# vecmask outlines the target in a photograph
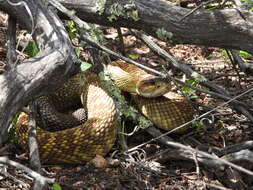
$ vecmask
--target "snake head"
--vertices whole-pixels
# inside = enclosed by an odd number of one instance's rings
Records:
[[[153,78],[147,78],[144,80],[139,81],[136,86],[136,90],[137,94],[141,95],[141,96],[149,98],[161,96],[170,91],[172,87],[171,84],[171,80],[167,78],[153,77],[155,78],[151,77]]]

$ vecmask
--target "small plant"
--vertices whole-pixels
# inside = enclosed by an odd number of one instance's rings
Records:
[[[26,54],[30,57],[33,57],[37,55],[39,51],[39,50],[35,42],[33,41],[29,41],[29,42],[25,50]]]
[[[112,23],[113,20],[117,20],[121,15],[123,18],[124,14],[124,11],[122,6],[118,3],[114,3],[110,8],[110,10],[109,10],[111,14],[108,18]]]
[[[223,128],[224,128],[224,121],[222,120],[218,120],[218,122],[217,122],[220,127]]]
[[[75,21],[67,21],[66,25],[67,27],[67,29],[69,32],[68,31],[70,39],[72,39],[76,38],[77,34],[77,28],[75,23],[73,22]]]
[[[93,65],[87,62],[82,61],[81,64],[80,69],[81,67],[81,71],[83,71],[83,72],[89,69],[89,68]]]
[[[198,98],[197,93],[196,95],[196,90],[193,89],[189,87],[185,86],[183,86],[182,89],[184,93],[192,99],[194,99]],[[189,80],[185,83],[192,85],[193,86],[197,86],[200,84],[195,80]]]
[[[136,6],[133,1],[130,0],[129,3],[130,4],[125,4],[124,7],[120,4],[119,3],[115,3],[111,6],[109,10],[111,14],[108,18],[112,23],[113,20],[117,20],[120,17],[128,19],[128,18],[132,18],[135,21],[139,20],[138,12],[136,8]]]
[[[4,135],[3,138],[3,142],[8,141],[12,141],[16,142],[17,141],[16,136],[16,131],[14,127],[10,127],[12,128],[9,128],[7,135]],[[20,112],[18,112],[12,120],[12,125],[15,126],[16,126],[18,118],[20,114]]]
[[[207,128],[208,127],[201,122],[195,121],[194,123],[193,121],[191,127],[200,132],[203,131],[205,131]]]
[[[164,41],[170,41],[173,36],[173,33],[169,32],[163,28],[158,28],[160,29],[157,29],[156,33],[158,38]]]
[[[91,28],[89,32],[91,37],[97,42],[101,44],[105,44],[106,43],[106,39],[104,35],[102,30],[98,29],[95,25],[90,25]]]
[[[52,187],[53,190],[62,190],[61,186],[58,184],[53,184]]]
[[[193,79],[191,80],[186,81],[186,83],[199,88],[202,88],[202,86],[198,83],[203,82],[207,80],[204,76],[197,73],[198,72],[193,72],[192,75],[191,75]],[[196,99],[198,97],[196,93],[196,90],[193,89],[189,87],[185,86],[183,86],[182,89],[186,95],[187,94],[191,99]]]

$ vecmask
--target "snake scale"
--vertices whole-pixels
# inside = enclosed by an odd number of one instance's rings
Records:
[[[109,96],[103,84],[95,73],[85,72],[85,82],[80,84],[80,75],[74,76],[66,83],[62,89],[53,94],[40,98],[36,100],[41,108],[40,116],[49,118],[49,121],[42,121],[37,117],[37,123],[41,127],[37,129],[37,137],[39,146],[40,156],[43,163],[55,164],[58,163],[69,163],[73,164],[83,163],[92,159],[97,155],[105,155],[112,147],[116,139],[117,127],[117,113],[113,99]],[[190,104],[183,98],[176,96],[168,97],[171,95],[165,93],[171,89],[171,85],[166,80],[160,79],[134,66],[133,66],[120,61],[111,63],[107,70],[117,86],[123,90],[130,92],[135,106],[161,129],[170,130],[192,119],[194,111]],[[22,112],[18,119],[16,130],[18,141],[23,147],[27,147],[28,137],[28,128],[29,116]],[[59,111],[68,107],[72,107],[72,104],[81,104],[80,95],[83,102],[83,107],[87,109],[87,115],[77,119],[73,114],[60,113]],[[88,120],[84,123],[81,122],[86,116]],[[69,128],[71,123],[75,123],[75,127]],[[65,121],[54,122],[60,118]],[[51,104],[56,104],[52,108]]]
[[[75,127],[58,131],[52,132],[38,128],[37,131],[37,138],[39,146],[40,156],[43,163],[55,164],[58,163],[83,163],[92,159],[97,155],[105,155],[112,147],[116,138],[116,112],[115,105],[111,97],[106,92],[98,77],[93,73],[86,72],[85,77],[85,83],[79,87],[81,92],[86,92],[83,94],[78,94],[85,96],[84,98],[86,103],[85,106],[88,112],[87,121],[83,124],[79,125]],[[19,143],[24,147],[27,147],[28,137],[28,128],[29,116],[23,113],[19,117],[17,124],[18,125],[16,131]],[[79,85],[78,83],[79,77],[77,75],[64,85],[66,86]]]

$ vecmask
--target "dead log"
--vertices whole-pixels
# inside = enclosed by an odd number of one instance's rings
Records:
[[[181,19],[191,11],[191,9],[182,8],[168,3],[169,2],[158,0],[138,0],[132,1],[126,0],[118,1],[110,0],[104,1],[107,3],[102,7],[97,5],[97,1],[89,0],[58,0],[68,8],[76,11],[76,14],[82,19],[87,22],[110,26],[132,28],[142,30],[151,35],[157,37],[158,30],[164,29],[165,33],[165,40],[175,44],[193,44],[226,48],[231,49],[241,49],[253,53],[253,44],[248,42],[253,41],[253,13],[247,10],[241,9],[230,8],[219,10],[208,11],[203,9],[198,10],[181,21]],[[113,15],[111,10],[116,7],[122,10],[123,14],[110,21],[109,18]],[[138,17],[135,19],[127,14],[131,14],[135,9],[138,13]]]
[[[22,27],[32,32],[33,38],[36,42],[40,50],[39,55],[12,66],[0,75],[0,128],[2,136],[11,122],[17,111],[35,97],[53,90],[53,89],[61,84],[77,71],[80,65],[72,63],[75,57],[75,55],[70,41],[62,23],[55,14],[51,11],[39,0],[27,0],[23,1],[18,1],[18,3],[12,3],[9,1],[0,1],[0,10],[6,12],[18,21]]]

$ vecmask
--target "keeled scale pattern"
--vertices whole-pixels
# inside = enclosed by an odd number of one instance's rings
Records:
[[[133,96],[134,102],[137,107],[141,112],[144,115],[148,118],[158,127],[167,131],[175,128],[193,119],[194,111],[193,107],[185,99],[181,98],[177,98],[176,96],[173,98],[169,98],[165,96],[154,98],[146,98],[138,96]],[[183,132],[188,128],[186,127],[182,128],[174,132]]]
[[[43,163],[51,163],[53,164],[58,163],[83,163],[90,160],[96,156],[94,155],[105,155],[112,147],[116,138],[116,112],[115,105],[111,97],[106,93],[97,76],[91,73],[86,73],[87,87],[87,93],[83,93],[87,102],[87,107],[88,117],[87,122],[76,127],[55,132],[50,132],[39,128],[37,132],[37,137],[39,145],[40,156]],[[27,143],[28,137],[27,133],[28,129],[29,116],[23,113],[22,113],[18,120],[16,131],[19,141],[22,146],[27,147]]]

